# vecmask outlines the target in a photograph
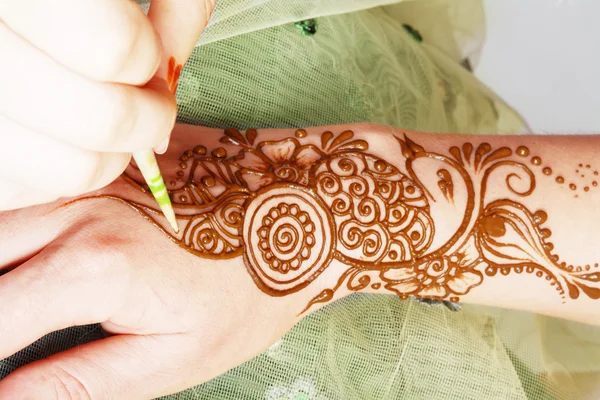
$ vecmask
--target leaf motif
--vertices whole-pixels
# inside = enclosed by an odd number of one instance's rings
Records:
[[[332,150],[343,143],[353,138],[354,137],[354,133],[352,131],[348,130],[339,134],[333,141],[330,145],[328,149],[328,150]]]
[[[569,293],[569,297],[572,299],[576,299],[579,298],[580,293],[578,287],[573,284],[567,280],[566,283],[565,281]]]
[[[405,139],[408,146],[413,152],[414,153],[421,153],[425,151],[423,147],[415,142],[413,141],[405,135]]]
[[[600,299],[600,283],[595,274],[584,274],[574,273],[556,264],[555,260],[549,252],[549,248],[543,239],[548,235],[538,226],[545,221],[546,216],[544,212],[540,211],[532,213],[521,204],[508,200],[498,200],[488,205],[477,224],[478,237],[483,258],[491,264],[501,268],[521,267],[527,265],[542,270],[562,287],[566,287],[570,298],[577,299],[581,291],[593,299]]]
[[[424,148],[409,138],[404,134],[404,140],[400,139],[401,138],[396,137],[396,139],[400,145],[403,156],[409,159],[415,159],[415,154],[424,152]]]
[[[322,133],[321,138],[321,147],[324,151],[325,150],[329,142],[333,137],[333,133],[329,131],[325,131],[327,132]]]
[[[600,288],[596,288],[588,286],[582,282],[577,282],[577,286],[590,298],[595,300],[600,299]]]
[[[523,206],[518,203],[508,200],[498,200],[487,206],[479,220],[477,226],[481,240],[483,255],[487,260],[496,265],[531,263],[532,262],[539,265],[555,265],[546,253],[543,240],[538,231],[533,215]]]
[[[250,145],[254,145],[255,140],[258,135],[258,131],[255,129],[251,128],[246,131],[246,138]]]
[[[454,202],[454,187],[452,177],[447,169],[441,169],[437,171],[437,174],[440,179],[438,182],[438,186],[445,198],[449,201]]]
[[[224,136],[220,139],[221,143],[229,143],[235,145],[237,145],[248,144],[246,140],[239,130],[235,128],[226,128],[224,132],[226,136]]]
[[[398,142],[400,146],[402,155],[409,160],[414,159],[414,154],[413,152],[407,144],[406,142],[401,139],[396,137],[396,139]]]

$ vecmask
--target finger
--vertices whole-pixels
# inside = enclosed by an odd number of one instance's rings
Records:
[[[175,60],[175,66],[185,64],[192,52],[202,32],[208,23],[215,6],[216,0],[152,0],[148,16],[161,39],[164,55],[157,74],[165,78],[173,78],[169,74],[169,60],[172,56]]]
[[[198,358],[198,354],[190,350],[198,346],[190,338],[181,334],[175,335],[145,336],[130,336],[122,335],[110,337],[69,350],[46,359],[28,365],[16,371],[0,383],[0,398],[17,400],[24,399],[150,399],[178,392],[194,385],[189,379],[189,371],[195,371],[193,358]]]
[[[11,54],[10,60],[0,63],[0,112],[37,132],[47,134],[78,147],[96,151],[113,152],[131,152],[154,147],[165,138],[174,126],[176,114],[176,104],[164,81],[154,79],[143,88],[132,86],[98,82],[87,79],[59,65],[11,31],[0,20],[0,54]]]
[[[202,32],[206,26],[214,9],[216,0],[152,0],[148,16],[160,36],[163,46],[163,52],[164,56],[156,75],[166,80],[172,93],[176,92],[181,71],[191,54]],[[169,137],[155,148],[157,153],[164,154],[168,148]]]
[[[0,212],[0,232],[2,236],[0,243],[0,271],[15,267],[26,261],[38,253],[57,236],[59,226],[48,221],[47,217],[43,216],[43,212],[29,208],[20,210]],[[3,189],[0,199],[0,209],[11,209],[10,204],[2,200],[5,191],[13,191],[20,204],[37,204],[51,200],[50,196],[43,198],[39,197],[39,190],[32,190],[0,177],[0,185]]]
[[[0,186],[2,189],[0,192],[0,212],[51,202],[59,198],[59,196],[42,191],[38,189],[34,189],[0,176]],[[2,258],[2,243],[0,243],[0,261]],[[0,228],[0,232],[7,232],[2,230]]]
[[[71,196],[88,192],[104,187],[118,177],[126,168],[130,160],[130,155],[125,153],[99,153],[80,149],[36,133],[4,117],[0,116],[0,175],[29,188],[41,190],[42,192],[59,196]],[[18,197],[13,200],[18,203]]]
[[[89,229],[81,230],[75,225],[71,230],[64,233],[30,260],[0,277],[0,303],[2,307],[0,314],[0,360],[8,357],[48,333],[72,326],[106,321],[122,307],[131,288],[127,273],[127,261],[117,254],[114,250],[118,240],[108,235],[98,235],[93,238],[89,238]],[[77,243],[78,251],[68,253],[67,243]],[[113,265],[119,265],[119,274],[114,273]]]
[[[136,85],[145,84],[154,74],[161,57],[161,46],[159,38],[141,9],[133,0],[56,0],[52,1],[38,0],[1,0],[0,5],[0,18],[15,32],[61,64],[83,75],[98,80]]]

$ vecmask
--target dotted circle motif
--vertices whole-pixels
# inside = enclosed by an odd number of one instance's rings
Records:
[[[322,200],[309,189],[291,184],[283,184],[268,187],[258,192],[256,197],[251,200],[246,209],[243,225],[243,238],[246,249],[244,257],[247,269],[261,290],[272,295],[281,296],[298,291],[314,280],[329,264],[334,254],[335,242],[335,228],[332,217]]]

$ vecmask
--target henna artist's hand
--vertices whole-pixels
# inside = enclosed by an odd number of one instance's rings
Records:
[[[60,197],[77,195],[101,188],[116,179],[127,166],[132,152],[155,147],[158,152],[165,152],[177,111],[174,96],[181,65],[187,60],[215,5],[215,0],[153,0],[148,18],[133,0],[69,0],[41,1],[1,0],[0,5],[0,127],[0,210],[8,210],[52,201]],[[24,159],[36,159],[37,163],[25,163]]]

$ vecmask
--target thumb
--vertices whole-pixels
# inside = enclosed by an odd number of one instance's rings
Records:
[[[198,39],[206,26],[215,7],[216,0],[152,0],[148,15],[150,20],[162,41],[163,47],[163,58],[155,76],[166,80],[171,91],[175,93],[181,70],[193,51]],[[164,153],[168,144],[168,140],[155,148],[156,152],[160,154]]]
[[[197,346],[198,340],[183,334],[167,335],[116,335],[61,352],[48,358],[31,363],[17,370],[0,382],[0,398],[14,400],[39,399],[91,399],[152,399],[181,391],[207,380],[209,376],[203,376],[205,369],[197,365],[193,355],[198,353]]]

